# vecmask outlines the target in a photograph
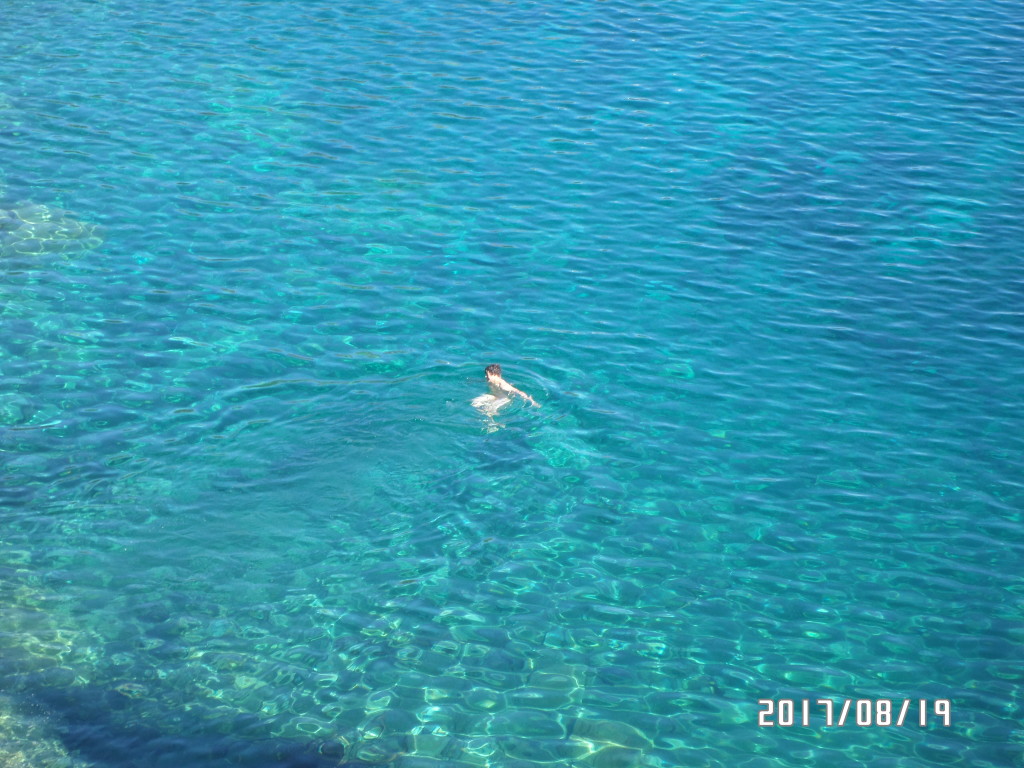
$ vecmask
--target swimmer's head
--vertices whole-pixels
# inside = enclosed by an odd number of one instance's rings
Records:
[[[488,380],[492,378],[501,378],[502,376],[501,366],[498,364],[490,364],[485,369],[485,376]]]

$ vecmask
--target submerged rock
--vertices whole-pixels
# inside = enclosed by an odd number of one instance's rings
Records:
[[[0,208],[0,257],[52,253],[79,253],[97,248],[102,242],[96,231],[95,225],[77,220],[68,211],[44,205],[22,202],[11,208]]]
[[[589,741],[598,745],[611,745],[636,750],[643,750],[650,749],[653,745],[650,739],[642,732],[633,726],[619,721],[578,718],[572,722],[571,735],[573,739]]]
[[[15,703],[7,697],[0,697],[0,764],[8,768],[32,768],[36,766],[61,766],[61,768],[86,768],[91,764],[72,756],[58,738],[50,731],[45,718],[33,716],[23,712],[18,712]]]

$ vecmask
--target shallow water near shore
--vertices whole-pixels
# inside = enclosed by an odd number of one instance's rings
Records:
[[[366,766],[479,768],[734,766],[1007,766],[1021,759],[1023,408],[1022,44],[1017,6],[1006,2],[730,3],[363,3],[225,1],[215,4],[13,0],[0,21],[0,498],[0,764],[34,766]],[[759,699],[927,701],[899,727],[826,726],[821,707],[791,728],[758,727]],[[543,406],[512,402],[491,421],[471,407],[490,362]],[[948,728],[933,706],[950,700]]]

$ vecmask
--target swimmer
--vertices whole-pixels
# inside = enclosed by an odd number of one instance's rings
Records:
[[[511,396],[518,394],[536,407],[541,407],[531,396],[513,386],[503,378],[500,365],[492,364],[485,369],[486,380],[490,389],[490,393],[473,398],[472,405],[492,416],[502,407],[511,401]]]

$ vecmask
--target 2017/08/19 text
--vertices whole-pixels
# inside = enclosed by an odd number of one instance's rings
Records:
[[[760,699],[758,721],[759,727],[790,727],[794,725],[810,726],[818,717],[825,726],[855,725],[860,726],[901,727],[916,719],[918,726],[925,727],[932,716],[939,718],[943,727],[949,727],[951,722],[951,703],[949,699],[938,699],[930,701],[926,699],[905,699],[901,701],[889,699],[846,699],[837,704],[830,699],[813,700],[773,699]]]

